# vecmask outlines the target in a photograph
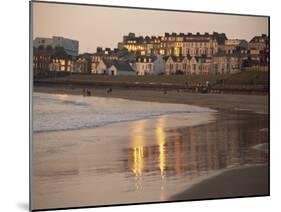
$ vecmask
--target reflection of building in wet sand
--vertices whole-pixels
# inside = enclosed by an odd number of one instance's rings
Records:
[[[220,121],[198,127],[192,127],[177,129],[165,129],[165,119],[160,117],[157,123],[155,132],[156,144],[148,146],[147,139],[154,140],[154,137],[145,136],[144,131],[145,125],[145,121],[139,122],[136,127],[137,130],[132,137],[132,141],[133,146],[129,152],[128,165],[135,175],[145,177],[145,174],[152,174],[164,178],[177,175],[184,175],[192,179],[202,175],[208,174],[208,172],[225,168],[232,166],[238,166],[248,164],[253,164],[267,162],[267,154],[262,151],[258,151],[252,148],[255,145],[268,142],[266,133],[261,131],[262,128],[267,128],[266,121],[257,122],[256,115],[249,115],[248,119],[242,119],[246,121],[238,121],[239,114],[226,115],[232,117],[224,117],[226,114],[220,116]]]
[[[134,154],[133,159],[134,157],[134,165],[133,172],[137,175],[141,175],[143,168],[143,147],[141,146],[137,147],[134,147],[134,151],[133,149]]]
[[[144,134],[144,121],[140,122],[138,122],[140,123],[134,128],[140,132],[135,132],[140,134],[135,135],[133,141],[133,167],[132,169],[134,173],[138,176],[139,175],[141,175],[143,168],[143,163],[144,151],[143,153],[144,145],[144,138],[142,134],[143,132]]]
[[[129,156],[130,156],[129,163],[131,169],[136,176],[141,176],[143,172],[155,171],[155,167],[148,163],[153,162],[154,165],[157,164],[157,168],[160,172],[161,176],[164,176],[166,156],[165,149],[165,129],[164,131],[165,123],[164,118],[159,118],[157,126],[155,131],[157,146],[153,145],[154,146],[146,146],[145,138],[146,140],[145,133],[145,120],[139,121],[135,123],[132,133],[133,135],[131,141],[133,147],[131,148]]]
[[[156,129],[156,139],[159,150],[159,166],[161,177],[164,178],[165,174],[164,172],[166,167],[166,161],[165,138],[165,129],[164,131],[165,123],[165,119],[162,117],[161,116],[158,120],[157,126]]]

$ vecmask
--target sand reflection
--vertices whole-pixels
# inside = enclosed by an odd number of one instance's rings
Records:
[[[166,161],[166,140],[165,142],[166,136],[165,127],[166,127],[165,123],[166,121],[165,117],[160,117],[156,122],[156,126],[153,132],[153,136],[151,136],[151,140],[157,142],[155,143],[149,144],[148,141],[149,136],[145,133],[147,129],[146,122],[145,120],[139,121],[133,123],[131,141],[132,151],[130,151],[131,157],[130,155],[131,161],[131,169],[135,176],[142,176],[143,172],[150,171],[155,171],[155,167],[151,170],[151,163],[155,164],[157,161],[157,168],[160,172],[161,177],[163,178],[165,177]],[[147,167],[144,165],[147,164]]]
[[[133,165],[132,170],[135,174],[137,176],[141,176],[143,170],[144,164],[144,132],[145,120],[144,120],[137,122],[134,124],[132,132],[135,135],[132,137],[133,149]]]
[[[189,120],[191,114],[182,115],[171,115],[155,117],[149,119],[123,123],[106,127],[64,132],[65,131],[42,133],[34,133],[34,139],[33,168],[34,185],[33,196],[36,208],[76,205],[101,204],[138,202],[157,201],[166,201],[172,196],[180,192],[217,172],[229,167],[238,167],[246,165],[267,163],[268,157],[266,146],[268,142],[268,116],[246,113],[222,113],[217,116],[217,121],[206,124],[191,126],[174,126],[182,118]],[[119,136],[112,137],[109,132],[115,133]]]
[[[150,121],[140,121],[132,123],[132,133],[130,139],[130,148],[128,152],[128,166],[131,172],[136,179],[137,189],[141,189],[144,182],[151,180],[159,180],[159,190],[165,190],[166,182],[176,181],[184,177],[190,181],[195,180],[201,176],[210,174],[214,171],[235,166],[241,166],[249,164],[264,163],[267,161],[267,154],[263,152],[254,150],[252,147],[257,144],[267,142],[266,134],[260,131],[266,123],[262,121],[256,121],[255,116],[249,115],[249,120],[238,122],[234,121],[237,114],[235,114],[229,119],[222,119],[222,121],[200,126],[176,128],[167,127],[169,118],[163,116],[156,118],[152,126]]]
[[[159,151],[159,166],[161,177],[163,178],[165,177],[165,173],[164,173],[166,165],[166,161],[165,140],[165,133],[164,129],[165,125],[165,117],[160,117],[158,120],[156,128],[156,140],[158,145]]]

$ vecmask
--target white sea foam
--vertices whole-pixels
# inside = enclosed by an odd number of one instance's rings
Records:
[[[68,130],[84,128],[96,127],[114,123],[144,119],[154,116],[167,115],[165,114],[188,113],[215,112],[214,110],[207,108],[200,107],[181,104],[174,104],[150,102],[135,101],[115,98],[91,97],[87,97],[71,95],[48,94],[42,93],[33,93],[33,131],[36,132],[45,131]]]

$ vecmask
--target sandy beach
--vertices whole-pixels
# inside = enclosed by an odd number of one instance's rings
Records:
[[[162,91],[116,90],[109,94],[103,89],[92,89],[92,96],[119,98],[142,101],[194,105],[216,109],[217,112],[186,113],[155,116],[139,120],[111,124],[100,127],[72,130],[66,130],[43,132],[34,132],[33,137],[33,199],[33,209],[108,205],[117,204],[127,204],[139,202],[150,202],[201,199],[242,196],[269,195],[268,180],[268,113],[267,96],[210,94],[199,94],[171,91],[166,94]],[[33,91],[41,93],[76,95],[81,96],[81,89],[69,89],[36,87]]]
[[[208,199],[212,199],[224,197],[230,197],[253,196],[263,196],[269,194],[268,177],[268,165],[255,165],[257,166],[252,166],[227,170],[221,174],[203,181],[203,182],[197,184],[183,192],[172,197],[171,200],[189,200]]]
[[[204,94],[192,93],[181,91],[173,90],[167,91],[166,95],[162,90],[155,90],[123,89],[114,88],[112,93],[108,94],[106,88],[96,87],[98,88],[89,88],[93,96],[106,97],[119,98],[123,98],[132,100],[136,100],[153,102],[172,103],[176,103],[194,105],[205,107],[221,110],[246,110],[251,111],[268,114],[268,95],[242,95],[235,94],[231,95],[227,94]],[[34,91],[37,92],[58,93],[63,94],[82,95],[82,88],[76,87],[49,87],[39,86],[34,88]]]

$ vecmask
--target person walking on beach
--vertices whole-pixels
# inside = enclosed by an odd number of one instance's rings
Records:
[[[87,96],[91,96],[91,91],[87,89]]]
[[[112,93],[112,88],[108,88],[107,91],[108,94]]]

